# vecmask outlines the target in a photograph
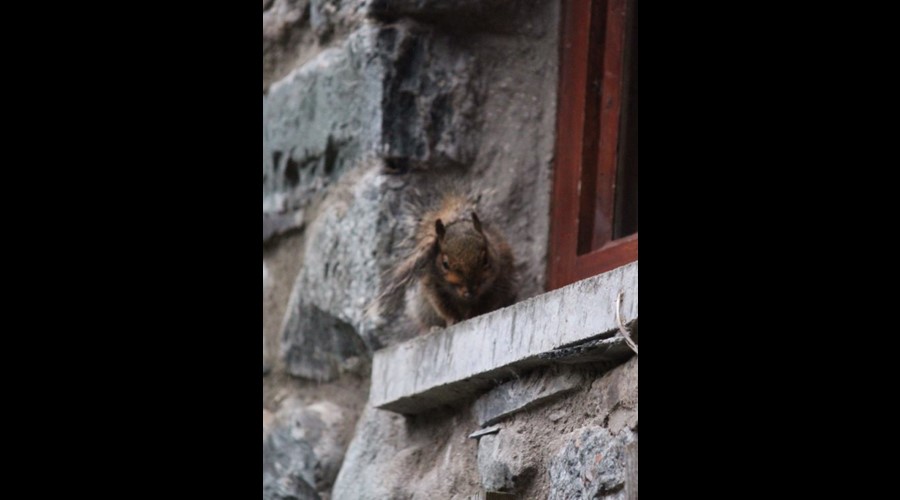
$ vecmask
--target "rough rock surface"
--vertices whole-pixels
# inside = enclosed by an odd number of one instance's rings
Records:
[[[378,33],[378,51],[385,63],[383,91],[382,153],[389,165],[401,171],[412,167],[431,169],[453,166],[467,166],[471,164],[477,150],[479,131],[475,120],[479,91],[473,78],[479,72],[473,54],[446,36],[440,36],[416,23],[405,21],[386,26]]]
[[[367,11],[366,6],[368,0],[264,0],[263,7],[263,90],[265,94],[272,84],[302,65],[333,43],[335,39],[339,39],[364,22]]]
[[[627,473],[626,447],[636,438],[628,429],[617,435],[611,434],[608,429],[601,427],[587,427],[574,434],[554,457],[549,468],[551,487],[549,500],[567,500],[575,498],[590,499],[624,499]]]
[[[487,491],[512,492],[520,492],[531,480],[537,470],[537,461],[532,459],[524,451],[530,447],[523,434],[502,430],[498,433],[487,435],[479,438],[478,454],[478,467],[483,489]]]
[[[343,437],[346,424],[346,410],[328,401],[320,401],[308,406],[297,400],[289,400],[274,417],[264,410],[264,444],[263,448],[264,470],[264,498],[318,498],[329,491],[343,460],[346,443]]]
[[[596,415],[605,421],[611,432],[617,433],[626,428],[635,429],[638,423],[638,358],[635,356],[627,362],[619,369],[613,370],[593,382],[589,394],[590,399],[596,403]]]
[[[333,380],[342,372],[368,369],[369,352],[380,346],[380,341],[374,334],[374,321],[365,314],[367,306],[377,294],[380,278],[379,260],[389,251],[391,233],[388,228],[391,220],[386,200],[384,178],[379,176],[377,165],[371,168],[362,168],[344,176],[324,201],[320,213],[306,233],[305,260],[294,284],[283,327],[281,353],[289,372],[297,376],[320,381]]]
[[[290,428],[283,426],[279,426],[270,431],[263,441],[263,498],[267,500],[299,498],[300,499],[319,499],[314,487],[315,481],[314,473],[316,458],[309,443],[301,439],[297,439],[292,436]]]
[[[283,324],[291,292],[302,265],[305,242],[304,234],[300,232],[282,236],[277,243],[263,248],[264,277],[263,298],[263,322],[264,364],[276,373],[285,370],[280,355]]]
[[[309,0],[264,0],[263,7],[263,92],[267,89],[272,82],[284,76],[296,62],[301,55],[304,47],[309,47],[313,39],[308,27],[309,21]]]
[[[288,373],[295,376],[318,381],[332,381],[344,372],[356,372],[366,367],[367,352],[364,344],[352,326],[315,306],[300,301],[292,310],[285,328],[282,343],[283,358]]]
[[[378,500],[390,498],[468,498],[479,493],[476,453],[477,443],[466,436],[476,426],[466,412],[439,412],[410,419],[372,408],[367,406],[359,420],[354,438],[346,454],[345,460],[332,491],[332,500]]]
[[[307,207],[322,192],[362,157],[363,153],[375,151],[379,129],[373,126],[381,115],[380,106],[381,94],[380,85],[382,72],[380,59],[373,57],[378,30],[372,27],[364,27],[354,33],[338,46],[325,50],[284,79],[274,84],[263,100],[263,211],[279,213]]]

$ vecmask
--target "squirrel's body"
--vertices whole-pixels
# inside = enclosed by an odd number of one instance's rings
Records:
[[[404,243],[408,254],[390,273],[382,302],[382,310],[392,306],[386,303],[392,298],[399,307],[398,298],[407,287],[415,282],[406,309],[422,332],[432,327],[444,327],[512,304],[516,297],[513,256],[509,246],[501,234],[494,228],[480,221],[471,202],[464,197],[455,195],[444,195],[436,209],[423,208],[421,201],[408,206],[410,210],[419,210],[411,238]]]

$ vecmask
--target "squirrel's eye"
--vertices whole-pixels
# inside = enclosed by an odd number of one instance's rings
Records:
[[[449,270],[450,268],[448,259],[445,255],[442,260],[442,264],[445,270]]]

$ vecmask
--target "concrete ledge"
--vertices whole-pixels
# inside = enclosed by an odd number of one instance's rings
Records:
[[[544,370],[538,371],[524,378],[509,381],[491,390],[477,399],[473,405],[472,409],[475,419],[479,426],[483,427],[497,423],[514,414],[553,400],[579,388],[583,382],[582,375],[577,371],[570,369],[555,373],[548,373]]]
[[[470,397],[513,376],[522,370],[561,361],[565,357],[586,356],[585,361],[610,361],[626,359],[631,353],[620,339],[612,339],[616,332],[615,308],[618,292],[624,292],[621,315],[624,322],[629,323],[638,317],[638,263],[634,262],[608,272],[427,335],[376,352],[373,361],[370,402],[374,407],[405,414],[415,414]]]

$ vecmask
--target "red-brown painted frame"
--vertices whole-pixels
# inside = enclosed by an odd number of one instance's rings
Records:
[[[612,226],[616,178],[623,79],[623,55],[628,2],[624,0],[564,0],[561,29],[560,72],[555,169],[551,216],[550,262],[548,267],[547,288],[552,290],[593,275],[607,271],[637,259],[638,237],[637,233],[612,241]],[[591,85],[599,85],[599,89],[591,90]]]

